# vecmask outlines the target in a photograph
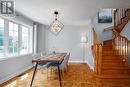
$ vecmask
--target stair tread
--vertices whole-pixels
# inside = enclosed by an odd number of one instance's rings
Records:
[[[113,55],[108,55],[108,57],[121,57],[115,54]],[[107,55],[103,53],[102,53],[102,55]]]
[[[110,60],[106,61],[107,60],[104,61],[103,59],[103,63],[123,63],[120,61],[108,61]]]
[[[120,69],[124,70],[125,69],[130,70],[130,68],[128,67],[123,66],[121,67],[122,66],[114,67],[106,66],[108,67],[102,67],[102,69],[112,69],[119,70],[117,69],[121,70]]]
[[[122,62],[119,58],[115,58],[113,59],[103,59],[103,61],[112,62],[116,62],[117,61],[118,62]]]
[[[111,55],[113,54],[103,54],[101,55],[107,58],[111,58],[109,57],[116,58],[121,58],[118,56],[116,56],[116,54]]]
[[[109,66],[112,67],[124,67],[128,65],[124,65],[121,63],[103,63],[102,66],[105,67]]]
[[[101,74],[103,75],[95,75],[96,77],[101,78],[110,78],[111,79],[112,78],[117,79],[115,78],[120,79],[130,79],[130,75],[121,75],[123,74],[117,75],[111,75],[107,74],[109,75],[105,74]]]

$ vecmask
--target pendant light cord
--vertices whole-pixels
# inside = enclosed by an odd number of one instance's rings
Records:
[[[56,11],[54,12],[55,16],[55,20],[57,20],[58,16],[58,11]]]

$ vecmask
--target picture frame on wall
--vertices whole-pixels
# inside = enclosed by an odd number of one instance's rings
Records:
[[[98,23],[112,23],[112,10],[110,9],[103,9],[99,11],[98,14]]]

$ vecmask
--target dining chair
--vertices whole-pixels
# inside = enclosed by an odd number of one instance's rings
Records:
[[[61,71],[62,76],[64,76],[65,68],[67,71],[69,56],[70,58],[70,53],[67,53],[67,54],[62,62],[59,66],[59,67]],[[56,63],[52,63],[52,65],[51,63],[49,67],[51,67],[51,72],[52,74],[52,70],[58,69],[57,68],[58,64]]]
[[[50,65],[50,62],[46,63],[41,63],[43,62],[39,63],[38,64],[38,68],[45,69],[46,69],[47,79],[48,77],[48,69]],[[33,59],[38,59],[42,58],[43,55],[41,54],[32,54]]]
[[[63,63],[64,68],[63,66],[64,69],[63,70],[67,71],[68,67],[68,62],[70,57],[70,53],[67,53],[67,55],[64,65]]]

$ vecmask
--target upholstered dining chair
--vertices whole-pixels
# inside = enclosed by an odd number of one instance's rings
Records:
[[[67,53],[67,54],[62,62],[59,66],[59,67],[61,71],[62,76],[64,76],[64,71],[67,70],[69,58],[70,57],[70,53]],[[58,67],[57,63],[52,63],[52,65],[51,63],[49,67],[51,67],[51,73],[53,69],[54,70],[57,69],[57,65]]]
[[[45,70],[46,68],[47,79],[48,77],[48,69],[50,65],[50,62],[46,63],[41,63],[43,62],[39,63],[38,64],[38,68],[41,68]],[[43,55],[44,54],[32,54],[33,59],[40,59]]]
[[[65,64],[64,62],[62,66],[64,71],[65,69],[67,72],[68,66],[68,62],[70,57],[70,53],[67,53],[67,58],[66,56]]]

